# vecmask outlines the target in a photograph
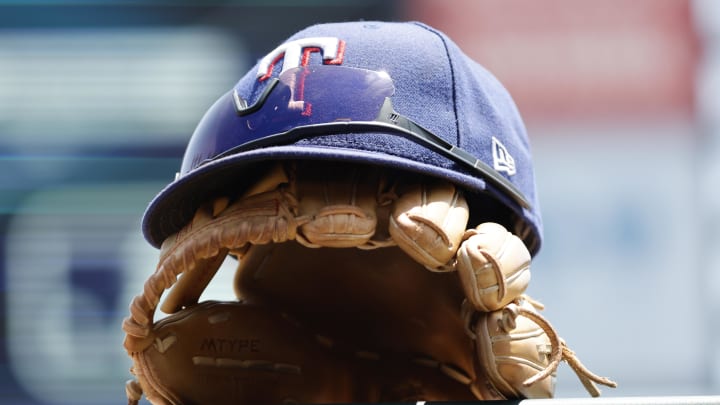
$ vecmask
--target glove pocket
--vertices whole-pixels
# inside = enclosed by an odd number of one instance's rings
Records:
[[[204,302],[158,322],[153,329],[154,343],[144,351],[134,355],[134,372],[149,401],[156,404],[227,404],[248,403],[261,404],[339,402],[351,401],[353,377],[344,359],[334,355],[316,341],[315,337],[282,315],[259,306],[238,303],[216,302]]]

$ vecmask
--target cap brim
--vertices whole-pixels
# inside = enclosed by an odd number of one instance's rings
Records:
[[[423,174],[445,179],[467,189],[475,191],[486,191],[486,183],[483,179],[463,173],[457,168],[445,168],[388,154],[354,149],[309,145],[289,145],[270,147],[241,153],[214,160],[194,170],[191,174],[179,178],[167,186],[151,201],[144,215],[142,227],[143,233],[148,242],[158,248],[165,238],[175,233],[188,223],[200,205],[217,196],[240,192],[256,181],[265,168],[280,160],[306,159],[350,162],[381,166]],[[504,199],[499,192],[497,197]]]

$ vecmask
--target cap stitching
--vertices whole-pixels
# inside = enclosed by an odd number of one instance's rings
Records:
[[[461,147],[461,143],[460,126],[458,116],[457,95],[455,79],[455,73],[454,68],[446,40],[444,36],[436,30],[420,22],[414,22],[414,24],[436,35],[441,41],[443,45],[449,66],[452,88],[452,96],[453,112],[455,117],[456,139],[456,146]]]

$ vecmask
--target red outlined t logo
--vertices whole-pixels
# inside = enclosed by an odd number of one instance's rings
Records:
[[[259,63],[257,74],[257,78],[261,81],[265,80],[271,76],[275,65],[282,57],[282,71],[301,66],[306,66],[311,52],[321,52],[323,57],[323,64],[341,64],[344,56],[345,42],[335,37],[312,37],[290,41],[279,46],[264,57]]]

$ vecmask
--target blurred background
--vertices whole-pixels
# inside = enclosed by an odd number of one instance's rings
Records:
[[[680,0],[403,0],[246,0],[224,1],[0,0],[0,404],[124,404],[124,384],[130,363],[122,347],[121,321],[131,298],[154,267],[158,253],[141,238],[140,218],[148,202],[178,171],[185,144],[204,111],[259,58],[296,30],[317,22],[349,20],[421,20],[444,31],[505,84],[517,102],[530,133],[545,224],[545,243],[534,265],[530,294],[546,304],[545,314],[588,367],[621,383],[617,390],[604,389],[605,396],[703,395],[720,394],[720,238],[715,230],[720,224],[720,2]],[[586,396],[567,365],[560,366],[557,396]],[[229,293],[216,285],[217,294]]]

